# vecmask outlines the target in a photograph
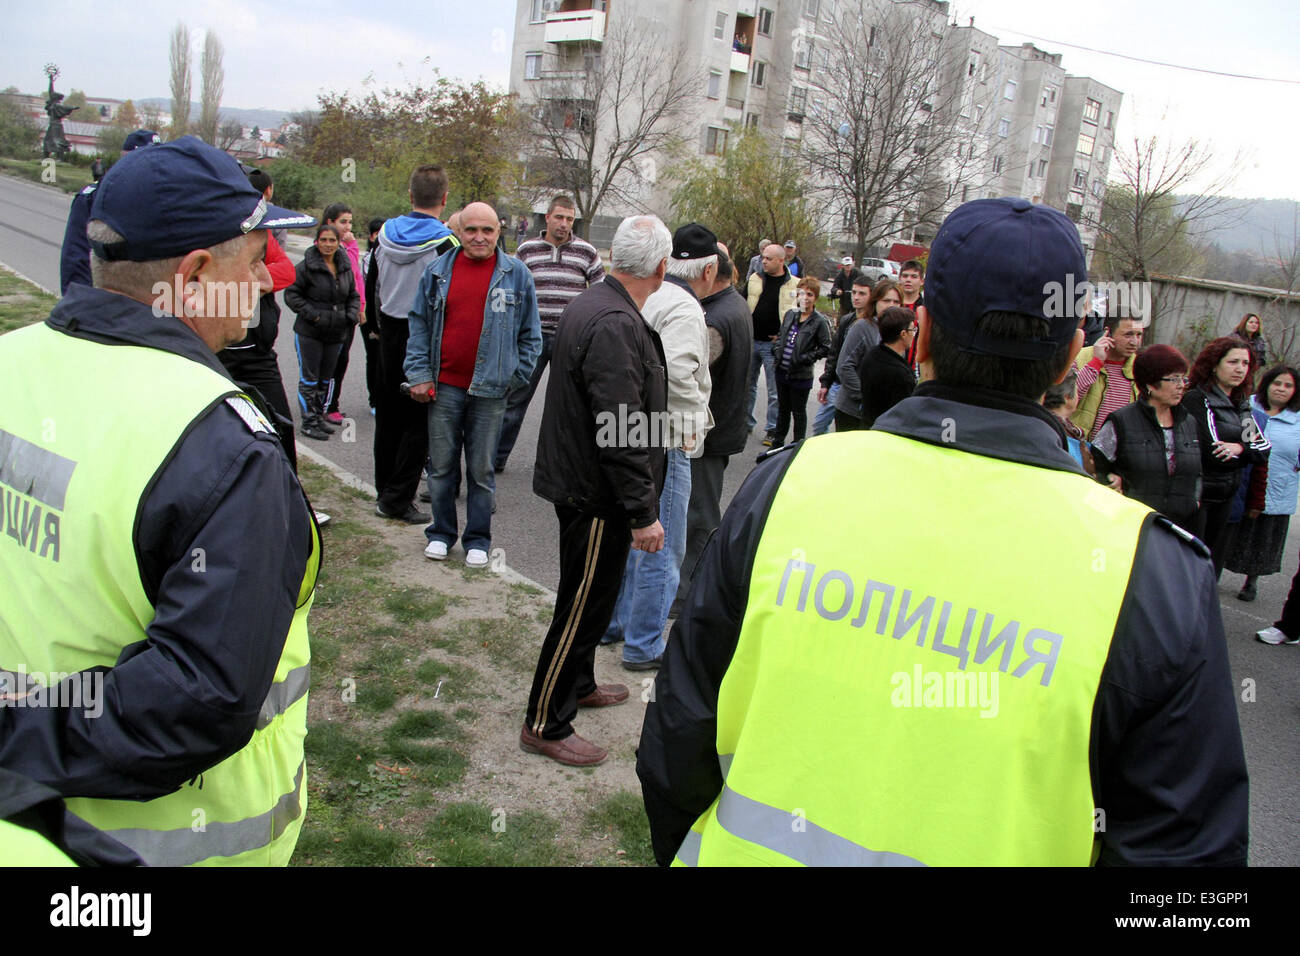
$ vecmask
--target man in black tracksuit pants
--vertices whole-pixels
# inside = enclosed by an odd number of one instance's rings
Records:
[[[645,428],[637,439],[633,423],[662,421],[668,405],[664,351],[658,335],[648,326],[639,311],[646,298],[662,284],[672,240],[665,226],[655,217],[643,216],[625,220],[613,239],[611,274],[573,300],[563,314],[555,342],[534,474],[534,492],[555,504],[560,526],[560,576],[554,615],[539,657],[520,740],[522,748],[572,766],[592,766],[605,760],[608,751],[573,733],[572,721],[579,707],[601,707],[626,701],[629,689],[621,684],[597,685],[594,676],[594,653],[613,613],[630,546],[651,553],[663,548],[664,532],[658,518],[658,503],[665,479],[665,448],[649,444]],[[644,249],[648,246],[659,264],[647,277]],[[625,252],[630,242],[635,256]]]

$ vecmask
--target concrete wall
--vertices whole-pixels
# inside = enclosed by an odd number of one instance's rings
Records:
[[[1161,277],[1152,280],[1151,290],[1155,305],[1154,336],[1148,335],[1145,341],[1175,344],[1194,360],[1194,352],[1213,337],[1230,334],[1245,315],[1252,312],[1260,315],[1270,357],[1289,355],[1292,360],[1300,360],[1300,294],[1289,294],[1280,290],[1185,278]]]

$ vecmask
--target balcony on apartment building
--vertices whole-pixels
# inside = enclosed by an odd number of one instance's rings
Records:
[[[742,119],[744,106],[744,102],[743,98],[727,97],[725,101],[723,116],[725,121],[730,122],[738,122]]]
[[[750,67],[750,60],[756,33],[755,4],[746,4],[742,2],[737,12],[730,61],[730,71],[747,75]]]
[[[605,34],[607,0],[564,0],[557,9],[547,13],[544,38],[546,43],[602,43]]]

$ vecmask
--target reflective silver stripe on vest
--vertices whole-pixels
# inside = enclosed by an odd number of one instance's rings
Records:
[[[716,812],[717,822],[735,836],[766,848],[809,866],[848,866],[901,867],[926,866],[920,861],[898,853],[868,849],[783,810],[754,801],[724,786]],[[690,830],[677,854],[677,860],[688,866],[698,866],[702,837],[700,833]],[[729,768],[731,755],[720,755],[725,774]]]
[[[204,831],[197,832],[190,828],[170,830],[129,829],[105,830],[107,834],[135,851],[151,866],[187,866],[212,857],[231,857],[267,846],[281,835],[302,813],[300,793],[305,767],[305,759],[298,769],[291,790],[280,797],[274,807],[260,815],[233,822],[207,822]]]
[[[689,830],[683,842],[676,855],[677,859],[686,866],[698,867],[700,849],[702,837],[700,833],[694,830]]]
[[[734,754],[718,754],[718,760],[722,776],[725,781],[728,777],[731,765],[734,758]]]
[[[18,492],[36,499],[50,507],[60,511],[64,510],[66,493],[76,462],[43,448],[4,430],[0,430],[0,482]]]
[[[261,708],[256,725],[256,730],[262,730],[277,716],[283,713],[293,704],[308,692],[310,680],[310,665],[307,664],[289,671],[284,681],[272,685]]]

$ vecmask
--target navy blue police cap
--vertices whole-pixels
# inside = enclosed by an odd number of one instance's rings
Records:
[[[140,148],[160,143],[160,138],[155,131],[146,129],[138,129],[127,135],[121,148],[121,152],[130,152]]]
[[[1074,337],[1080,319],[1073,298],[1088,280],[1085,256],[1076,225],[1056,209],[1020,198],[979,199],[962,204],[945,219],[931,245],[925,280],[925,307],[933,322],[964,352],[1023,359],[1049,358]],[[1009,341],[978,331],[977,324],[986,312],[1003,311],[1042,318],[1047,323],[1045,333],[1032,341]]]
[[[108,261],[147,261],[174,257],[210,247],[253,231],[277,228],[307,228],[317,225],[313,217],[270,204],[249,182],[237,161],[225,152],[187,135],[177,140],[129,153],[112,166],[95,191],[90,220],[101,220],[125,238],[111,243],[91,241],[97,256]]]

